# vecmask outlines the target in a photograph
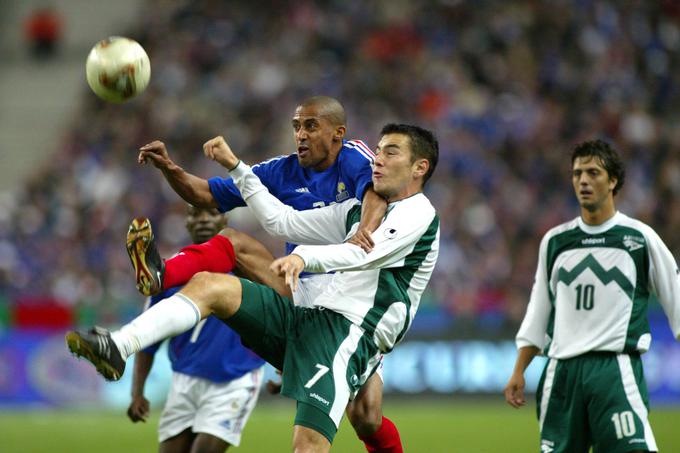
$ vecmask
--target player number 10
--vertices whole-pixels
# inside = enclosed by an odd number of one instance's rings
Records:
[[[594,305],[594,285],[590,284],[586,285],[581,285],[579,284],[576,288],[577,295],[576,306],[576,310],[581,310],[582,307],[585,310],[591,310]]]
[[[614,425],[616,432],[617,438],[621,440],[624,436],[629,437],[635,434],[636,430],[633,414],[631,411],[625,411],[618,413],[614,413],[611,419]]]

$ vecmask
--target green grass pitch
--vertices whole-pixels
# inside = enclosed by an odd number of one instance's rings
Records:
[[[533,403],[520,410],[515,410],[499,402],[460,400],[452,397],[439,402],[386,401],[384,411],[399,427],[406,452],[442,453],[455,452],[471,453],[484,452],[538,452],[536,423]],[[131,424],[123,413],[87,411],[3,411],[0,415],[0,451],[7,453],[76,452],[118,453],[125,452],[156,452],[156,430],[159,408],[153,408],[154,417],[145,424]],[[244,432],[241,447],[229,450],[242,453],[281,452],[290,451],[294,405],[284,400],[275,402],[267,401],[257,406]],[[660,451],[673,452],[680,451],[680,408],[657,408],[652,411],[651,419]],[[344,420],[331,451],[338,452],[364,452],[363,447],[355,437],[349,424]]]

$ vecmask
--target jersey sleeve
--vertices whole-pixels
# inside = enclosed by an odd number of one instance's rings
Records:
[[[362,140],[350,140],[345,145],[349,155],[347,160],[350,167],[348,172],[351,177],[357,199],[362,201],[366,190],[372,186],[372,166],[375,156],[368,146]]]
[[[318,273],[334,271],[356,271],[397,267],[404,266],[406,257],[413,251],[418,241],[431,229],[433,235],[432,242],[438,244],[439,228],[439,220],[434,209],[428,201],[420,203],[400,203],[390,210],[384,220],[372,235],[374,247],[370,253],[366,253],[361,247],[349,243],[337,244],[325,246],[299,246],[292,252],[302,257],[305,262],[305,271]],[[432,248],[438,249],[436,245]]]
[[[219,212],[226,212],[238,207],[245,206],[245,202],[243,200],[238,189],[234,184],[232,178],[214,177],[208,180],[210,190],[218,206]]]
[[[269,234],[275,237],[284,239],[288,242],[310,244],[329,244],[342,242],[348,233],[345,221],[348,211],[359,202],[355,199],[321,208],[302,211],[298,211],[284,204],[270,193],[250,167],[242,162],[231,172],[235,185],[241,192],[243,197],[260,224]]]
[[[668,318],[671,329],[676,339],[680,340],[680,273],[676,262],[672,254],[655,231],[650,228],[645,228],[645,234],[648,245],[650,262],[649,275],[650,289],[657,297],[662,307]]]
[[[214,198],[218,205],[218,209],[222,212],[226,212],[238,207],[242,207],[246,206],[246,202],[242,198],[241,193],[231,177],[213,177],[208,180],[210,190]],[[267,187],[271,187],[267,183],[270,181],[271,169],[270,160],[257,165],[252,168],[253,171]]]
[[[542,239],[539,249],[538,263],[530,298],[526,313],[516,337],[516,344],[518,349],[523,347],[534,346],[543,350],[547,344],[546,332],[549,318],[552,307],[550,299],[548,278],[547,261],[547,252],[550,234],[548,234]]]

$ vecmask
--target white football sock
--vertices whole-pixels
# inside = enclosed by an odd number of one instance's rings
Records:
[[[124,326],[119,330],[111,332],[111,337],[118,348],[124,360],[135,353],[162,340],[182,333],[194,327],[200,320],[200,311],[193,301],[181,294],[176,294],[155,304],[132,321]]]

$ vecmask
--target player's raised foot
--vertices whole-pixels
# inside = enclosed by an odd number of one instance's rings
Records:
[[[108,330],[96,326],[86,332],[72,331],[67,332],[65,337],[66,343],[71,353],[78,357],[82,357],[91,362],[105,379],[111,381],[117,381],[122,377],[125,367],[125,363]]]
[[[127,234],[126,245],[128,253],[135,271],[136,286],[139,292],[147,296],[151,296],[159,293],[162,289],[162,282],[164,270],[164,263],[159,254],[155,244],[153,231],[150,220],[146,218],[136,218],[131,221]]]

